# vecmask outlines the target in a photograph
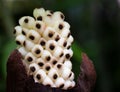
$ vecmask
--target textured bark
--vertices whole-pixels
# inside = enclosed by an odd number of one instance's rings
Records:
[[[94,87],[96,79],[96,74],[94,66],[90,59],[89,59],[85,53],[82,54],[82,61],[81,65],[80,69],[81,67],[81,72],[78,78],[78,80],[76,86],[74,88],[66,90],[64,90],[57,88],[51,88],[47,86],[45,86],[41,84],[35,83],[33,78],[31,77],[33,76],[28,76],[26,72],[25,68],[22,62],[22,58],[20,52],[19,54],[18,50],[14,50],[11,54],[7,62],[7,92],[91,92],[93,87]]]

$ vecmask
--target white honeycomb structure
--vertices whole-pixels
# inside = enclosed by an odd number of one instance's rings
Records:
[[[42,8],[36,8],[35,10],[34,8],[33,15],[34,17],[29,16],[25,16],[19,19],[19,25],[15,27],[14,34],[16,38],[15,39],[15,40],[18,45],[17,49],[18,49],[22,56],[22,60],[24,64],[29,75],[33,75],[34,81],[51,87],[60,88],[66,90],[75,86],[74,75],[74,74],[72,71],[72,64],[70,60],[73,55],[73,52],[71,48],[71,45],[74,39],[73,38],[70,31],[70,26],[65,20],[64,22],[65,17],[64,17],[63,13],[59,12],[60,11],[55,12],[49,11],[51,10],[46,10]]]

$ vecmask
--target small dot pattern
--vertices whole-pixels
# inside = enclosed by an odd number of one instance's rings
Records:
[[[33,15],[34,17],[29,16],[25,16],[19,19],[19,25],[14,28],[13,34],[14,34],[16,38],[15,39],[17,45],[18,43],[18,47],[17,47],[19,51],[22,55],[23,63],[25,63],[29,75],[33,75],[35,82],[40,83],[44,85],[48,85],[51,87],[60,88],[66,90],[75,86],[74,78],[74,74],[72,71],[72,64],[70,60],[73,55],[73,51],[72,50],[71,45],[74,39],[73,38],[70,31],[70,25],[65,20],[64,22],[65,16],[63,15],[64,14],[58,11],[54,12],[53,12],[49,10],[45,10],[44,8],[36,8],[35,10],[34,8]]]

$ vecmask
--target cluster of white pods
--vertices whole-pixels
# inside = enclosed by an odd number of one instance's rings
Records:
[[[65,17],[64,17],[63,13],[59,12],[60,11],[55,12],[49,11],[51,10],[46,10],[42,8],[36,8],[35,10],[34,8],[33,14],[34,18],[30,16],[25,16],[19,19],[19,25],[15,27],[14,32],[15,37],[16,35],[16,42],[19,46],[18,47],[19,52],[22,54],[23,60],[22,60],[25,65],[29,75],[33,75],[35,82],[42,83],[40,84],[46,85],[52,87],[64,89],[66,90],[75,86],[74,78],[74,74],[72,71],[72,64],[70,60],[73,55],[73,52],[71,48],[71,45],[73,41],[73,38],[70,32],[70,26],[65,20],[64,22]]]

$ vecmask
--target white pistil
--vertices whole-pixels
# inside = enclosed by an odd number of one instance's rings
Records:
[[[45,23],[42,21],[35,21],[34,28],[34,29],[38,31],[38,34],[39,32],[41,36],[43,32],[44,32],[45,28]]]
[[[56,69],[60,76],[61,76],[61,75],[63,71],[63,64],[58,62],[54,67],[54,69]]]
[[[34,8],[33,15],[37,20],[42,21],[44,19],[45,13],[45,9],[43,8],[36,8],[35,10]]]
[[[36,73],[34,79],[37,80],[38,80],[38,82],[42,83],[46,77],[47,76],[44,70],[43,69],[39,69]]]
[[[69,68],[65,67],[62,69],[62,75],[61,75],[64,79],[68,79],[69,75],[70,75],[71,71]]]
[[[75,87],[75,81],[72,81],[72,87]]]
[[[67,42],[71,43],[71,45],[74,40],[74,38],[70,35],[68,39],[67,38]]]
[[[63,65],[68,68],[71,69],[72,69],[72,65],[71,61],[67,60],[68,61],[65,61]]]
[[[58,61],[57,62],[57,58],[53,57],[52,57],[50,61],[50,63],[52,66],[56,65]]]
[[[42,69],[45,64],[44,60],[42,58],[38,58],[36,61],[36,62],[39,66],[41,69]]]
[[[64,52],[65,57],[68,61],[73,55],[73,51],[70,49],[65,49]]]
[[[63,49],[61,47],[57,46],[54,51],[53,54],[56,58],[59,58],[63,56],[64,54]]]
[[[44,85],[52,87],[54,84],[52,80],[47,76],[46,77],[43,82],[43,86]]]
[[[37,58],[41,56],[43,52],[43,50],[42,46],[38,45],[35,45],[32,49],[32,51],[31,51]]]
[[[62,12],[56,11],[55,13],[54,11],[53,17],[53,21],[64,21],[65,17]]]
[[[45,50],[45,46],[47,42],[44,38],[41,38],[39,41],[39,45],[41,45]]]
[[[55,30],[51,27],[47,27],[43,33],[43,37],[47,40],[52,39],[53,38],[55,34]]]
[[[65,82],[64,90],[65,88],[66,90],[72,88],[72,86],[73,86],[71,81],[68,80],[66,81]]]
[[[51,26],[55,25],[54,24],[52,17],[53,17],[52,14],[46,14],[45,18],[44,19],[45,24]]]
[[[46,63],[44,67],[43,68],[46,73],[47,73],[52,69],[52,65],[50,63]]]
[[[69,77],[69,78],[72,82],[74,78],[74,73],[72,71]]]
[[[53,40],[49,40],[46,44],[46,46],[45,46],[47,50],[53,53],[54,51],[57,46],[57,42]]]
[[[29,31],[29,29],[25,28],[23,28],[22,31],[22,35],[26,36]]]
[[[58,40],[58,45],[64,48],[65,47],[67,46],[67,42],[65,38],[60,38],[59,42]]]
[[[35,43],[37,43],[39,40],[41,36],[40,37],[39,33],[34,30],[30,30],[27,35],[27,38],[34,42]]]
[[[22,27],[21,26],[17,26],[14,28],[14,32],[13,32],[15,35],[16,36],[20,35],[22,32]]]
[[[56,87],[59,88],[59,87],[63,88],[64,86],[65,80],[61,77],[59,77],[55,82]]]
[[[70,32],[70,30],[69,29],[65,29],[61,32],[61,36],[65,38],[67,38],[69,36]]]
[[[48,76],[54,81],[59,77],[58,72],[53,68],[48,72]]]
[[[29,65],[30,73],[30,75],[34,75],[39,69],[39,66],[35,63],[33,63]]]
[[[25,17],[20,18],[19,23],[22,27],[29,28],[29,29],[33,28],[34,23],[35,21],[33,17],[27,16],[23,16]]]
[[[24,40],[25,42],[26,38],[24,35],[18,35],[15,40],[17,41],[15,42],[19,45],[24,45]]]
[[[63,23],[64,25],[64,29],[70,29],[70,24],[68,22],[64,21]]]
[[[52,57],[51,53],[47,50],[44,50],[41,57],[45,62],[49,62],[50,61]]]
[[[25,40],[24,42],[24,46],[28,51],[32,51],[31,50],[35,45],[32,41],[28,40]]]
[[[24,58],[27,63],[30,64],[35,62],[36,58],[31,52],[30,52],[26,54],[25,58]]]
[[[21,47],[17,50],[22,54],[23,58],[24,58],[27,53],[28,53],[24,47]]]

